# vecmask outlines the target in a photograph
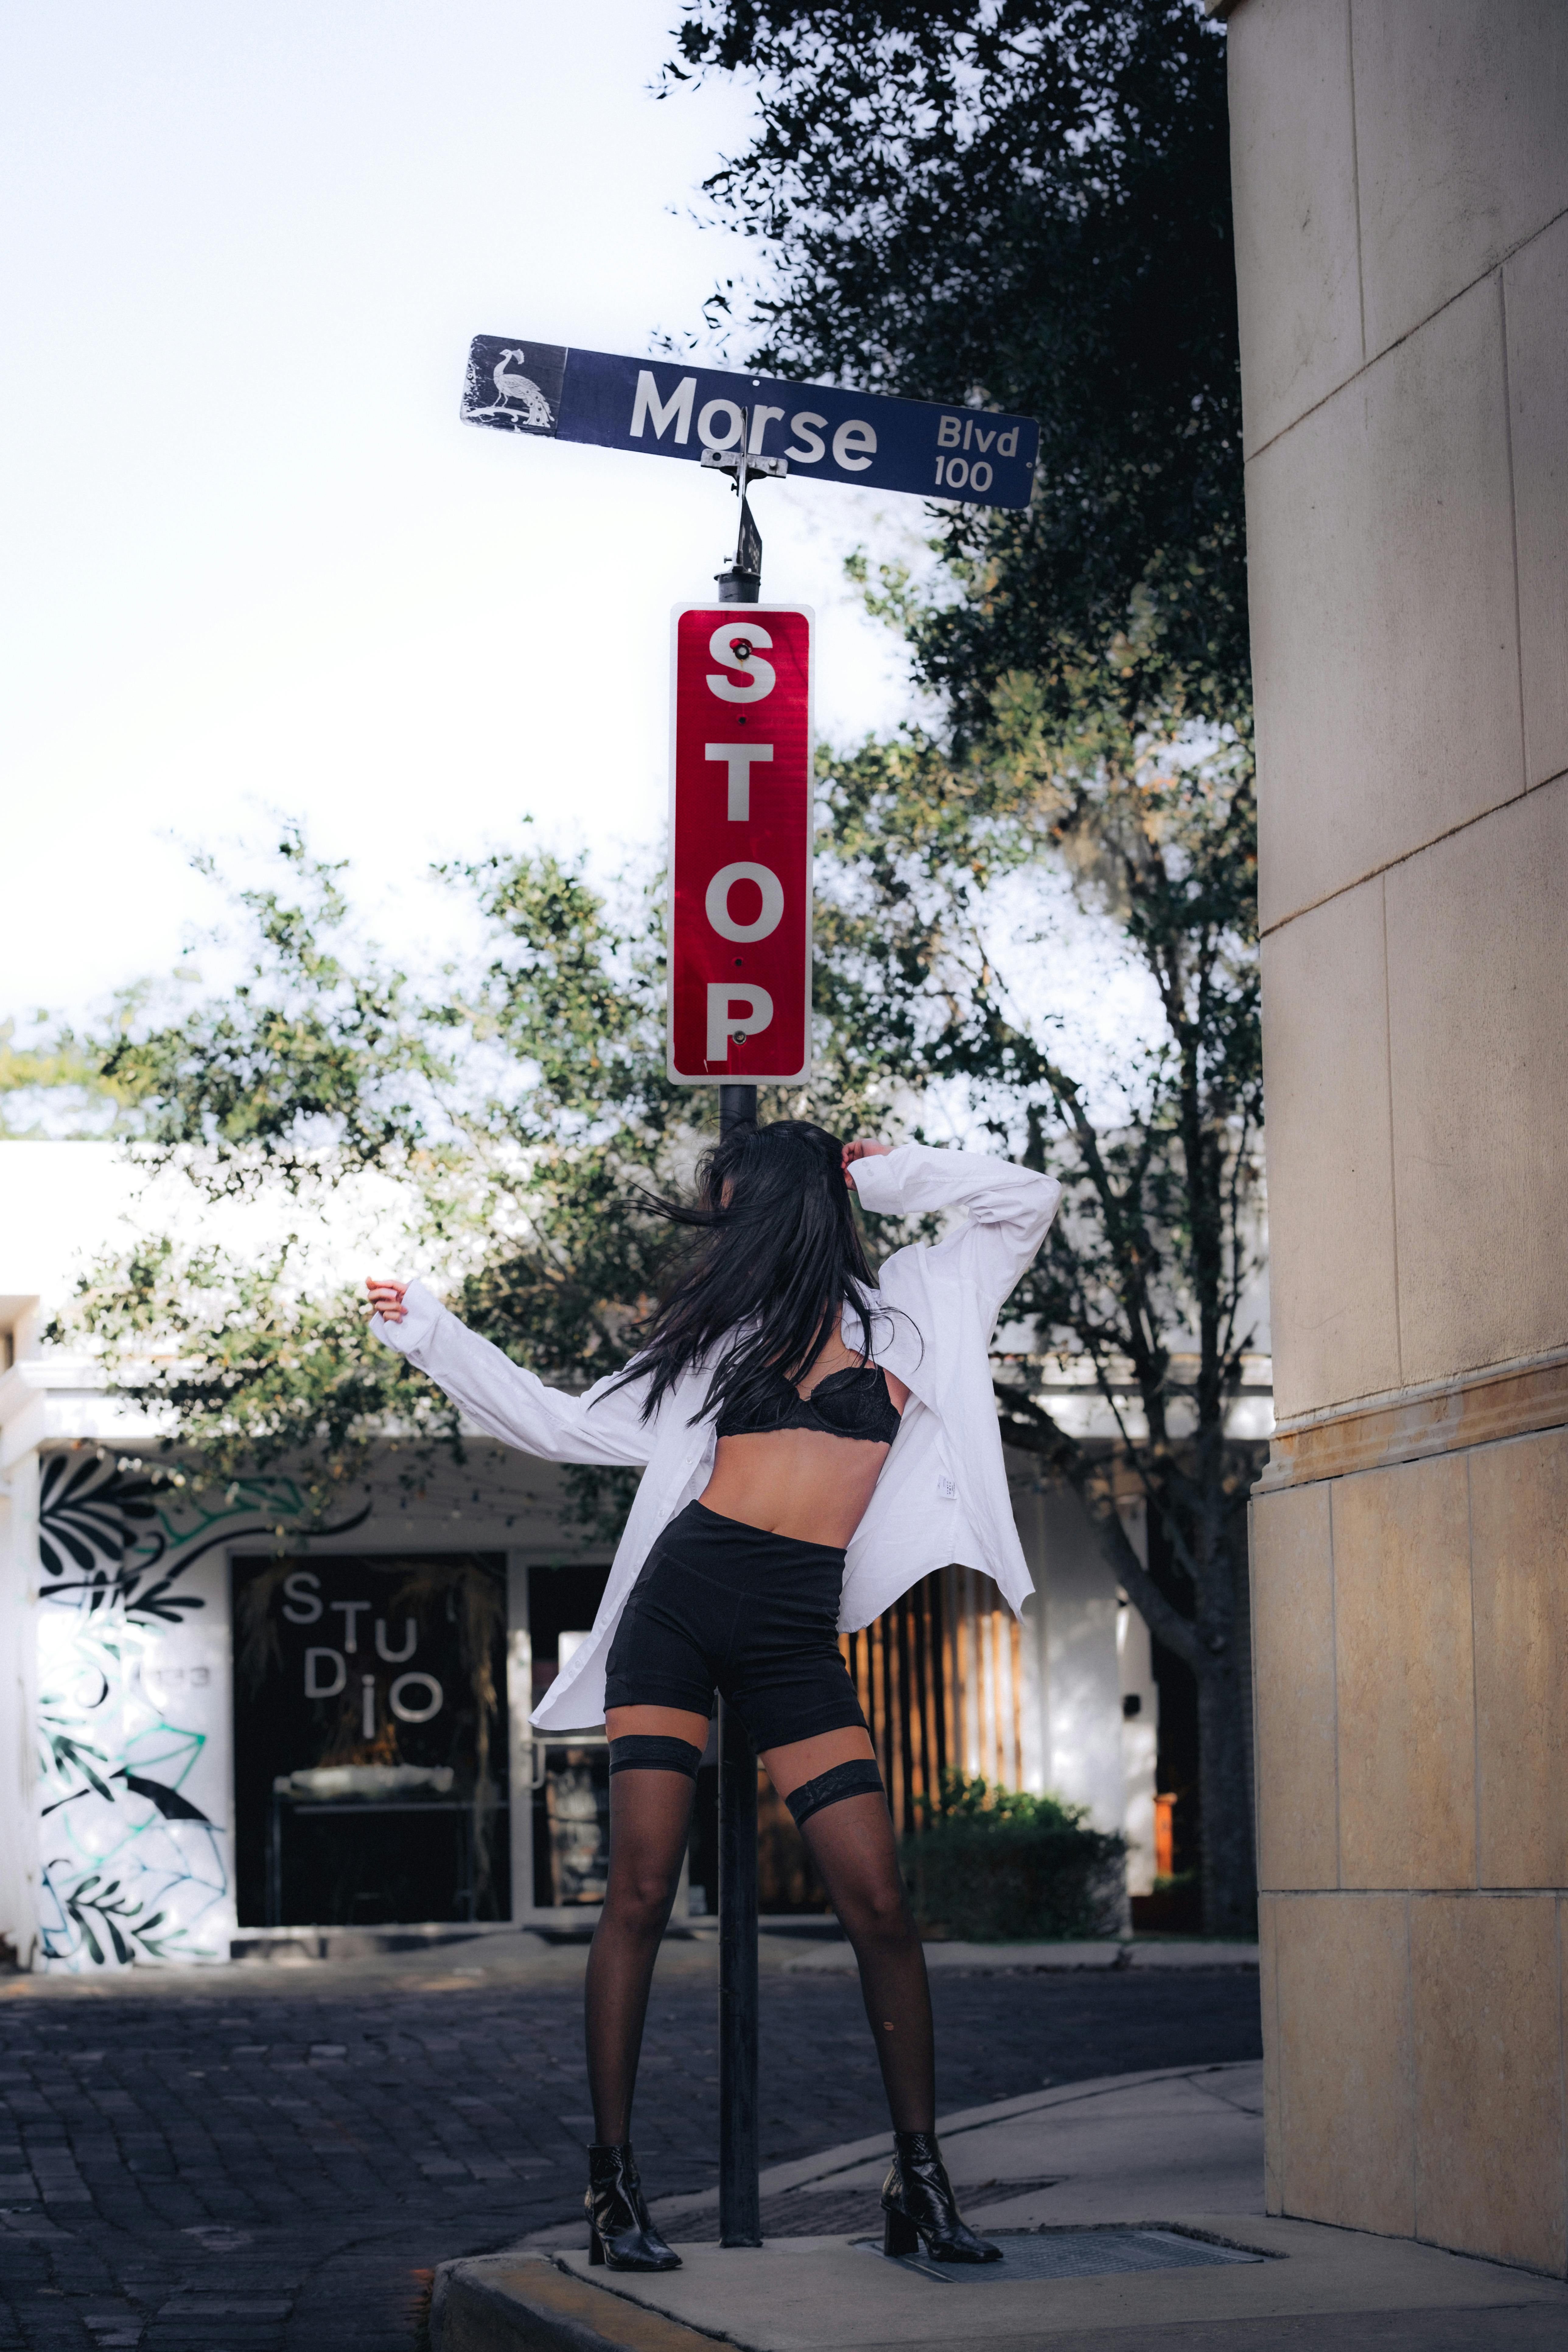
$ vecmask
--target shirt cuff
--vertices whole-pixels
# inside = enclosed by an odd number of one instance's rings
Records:
[[[388,1322],[379,1313],[371,1318],[370,1331],[383,1344],[405,1357],[416,1358],[432,1340],[445,1310],[421,1281],[410,1281],[404,1297],[405,1314],[401,1322]]]
[[[911,1147],[904,1144],[885,1154],[871,1155],[851,1163],[850,1173],[855,1192],[862,1206],[875,1214],[897,1210],[904,1169],[899,1164],[901,1156],[906,1162]]]

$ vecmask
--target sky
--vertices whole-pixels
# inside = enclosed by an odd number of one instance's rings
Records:
[[[692,467],[465,427],[457,416],[468,338],[477,331],[642,354],[658,331],[694,331],[713,282],[751,262],[733,238],[694,219],[702,176],[746,139],[748,98],[730,86],[652,98],[676,1],[270,0],[264,9],[196,0],[81,0],[69,10],[6,0],[0,81],[0,534],[7,552],[0,594],[0,1017],[43,1005],[75,1017],[120,982],[172,970],[221,911],[216,889],[189,868],[193,847],[253,880],[281,814],[300,818],[314,848],[354,862],[356,896],[388,944],[438,949],[460,911],[426,879],[430,862],[517,845],[522,824],[605,873],[658,851],[665,821],[668,607],[707,594],[733,542],[733,499]],[[766,595],[819,611],[818,730],[844,742],[910,707],[900,645],[859,611],[842,577],[847,551],[909,546],[921,509],[830,486],[791,481],[758,490]]]

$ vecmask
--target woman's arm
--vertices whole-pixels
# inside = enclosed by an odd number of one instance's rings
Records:
[[[846,1147],[846,1172],[864,1207],[875,1213],[905,1215],[964,1209],[968,1218],[928,1250],[933,1271],[966,1280],[999,1307],[1034,1260],[1057,1210],[1061,1188],[1053,1179],[992,1156],[907,1144],[893,1148],[858,1143]]]
[[[374,1335],[425,1371],[475,1424],[505,1443],[550,1461],[639,1466],[649,1459],[654,1424],[642,1422],[643,1383],[637,1379],[617,1389],[611,1374],[580,1396],[552,1389],[453,1317],[420,1283],[369,1278]]]

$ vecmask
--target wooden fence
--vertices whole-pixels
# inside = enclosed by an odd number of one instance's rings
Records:
[[[948,1769],[1016,1789],[1022,1781],[1022,1662],[1018,1623],[992,1580],[975,1570],[951,1566],[928,1576],[865,1630],[839,1637],[841,1649],[866,1715],[898,1832],[915,1832],[939,1794],[942,1776]],[[790,1815],[759,1772],[760,1893],[763,1911],[816,1910],[826,1906]]]

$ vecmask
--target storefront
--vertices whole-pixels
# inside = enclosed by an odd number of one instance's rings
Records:
[[[146,1961],[212,1961],[298,1931],[505,1923],[596,1900],[603,1891],[606,1773],[602,1736],[535,1745],[526,1717],[573,1637],[591,1622],[609,1565],[605,1549],[574,1545],[552,1472],[487,1447],[405,1494],[389,1456],[327,1529],[308,1532],[304,1496],[286,1475],[213,1488],[195,1463],[171,1464],[84,1364],[41,1355],[14,1364],[0,1384],[0,1423],[6,1443],[6,1617],[22,1672],[5,1689],[4,1748],[17,1780],[6,1795],[5,1927],[20,1958],[67,1969]]]
[[[284,1473],[218,1486],[160,1453],[160,1431],[107,1390],[98,1364],[40,1344],[54,1297],[0,1294],[0,1929],[22,1964],[76,1972],[142,1962],[201,1964],[329,1939],[584,1921],[604,1895],[608,1767],[602,1730],[535,1741],[529,1711],[594,1619],[609,1566],[608,1547],[572,1523],[560,1472],[478,1438],[464,1463],[416,1473],[390,1441],[324,1527],[313,1523],[301,1487]],[[982,1576],[942,1570],[845,1646],[902,1827],[948,1769],[1063,1796],[1129,1838],[1129,1890],[1153,1883],[1158,1698],[1143,1623],[1125,1604],[1077,1504],[1013,1461],[1015,1510],[1037,1590],[1020,1625]],[[788,1813],[765,1792],[761,1812],[763,1907],[816,1903]],[[700,1776],[690,1901],[714,1899],[712,1771]]]

